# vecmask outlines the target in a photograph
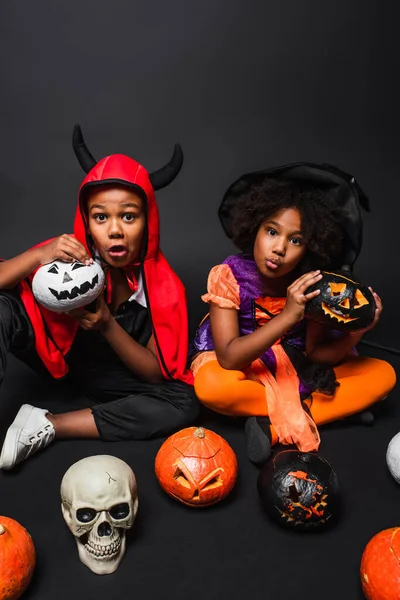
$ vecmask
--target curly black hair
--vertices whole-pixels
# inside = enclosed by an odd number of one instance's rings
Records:
[[[324,190],[307,184],[303,185],[275,178],[265,177],[260,183],[251,186],[238,197],[231,216],[231,239],[238,248],[247,253],[252,254],[256,236],[261,224],[278,212],[284,209],[294,208],[298,210],[301,216],[302,232],[307,251],[299,266],[299,271],[304,272],[318,268],[324,269],[340,267],[344,246],[344,235],[341,214],[328,195]]]

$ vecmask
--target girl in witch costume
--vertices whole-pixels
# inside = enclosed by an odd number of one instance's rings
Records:
[[[2,325],[0,336],[0,369],[4,370],[6,355],[10,351],[32,366],[45,368],[57,379],[67,374],[78,382],[90,400],[90,408],[62,414],[53,415],[46,409],[23,405],[7,432],[0,457],[0,468],[9,469],[58,437],[90,437],[108,440],[144,439],[154,436],[163,436],[192,423],[198,412],[199,405],[194,392],[192,373],[186,368],[188,341],[187,311],[184,286],[165,259],[159,247],[159,220],[154,191],[168,185],[179,172],[183,159],[181,148],[176,145],[172,160],[167,166],[152,174],[131,158],[123,155],[112,155],[96,162],[84,143],[80,127],[75,126],[73,138],[74,151],[87,174],[81,186],[74,225],[74,235],[64,235],[34,247],[23,254],[0,264],[0,312]],[[49,311],[35,302],[30,283],[37,268],[55,260],[88,263],[96,256],[101,260],[106,274],[106,288],[91,309],[75,309],[64,315]]]
[[[362,411],[388,394],[395,384],[395,372],[389,364],[380,360],[357,356],[354,348],[366,331],[377,324],[382,308],[381,300],[375,292],[376,311],[373,323],[362,331],[340,334],[304,317],[307,302],[318,295],[321,291],[306,292],[321,279],[320,269],[352,268],[361,248],[362,231],[361,208],[369,209],[368,200],[352,176],[332,166],[307,163],[297,163],[245,175],[228,187],[219,209],[219,217],[226,234],[243,253],[229,257],[211,270],[208,279],[208,292],[201,297],[209,306],[209,313],[200,325],[195,336],[191,368],[195,378],[195,390],[200,401],[213,410],[227,415],[248,417],[245,424],[248,457],[257,465],[267,461],[274,443],[295,444],[302,451],[317,451],[320,441],[317,425],[344,418]],[[373,418],[366,410],[364,415]]]

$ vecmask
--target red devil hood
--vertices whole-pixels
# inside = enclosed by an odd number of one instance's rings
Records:
[[[145,257],[145,261],[157,258],[160,252],[159,245],[159,221],[158,208],[156,203],[154,191],[147,172],[142,165],[127,156],[119,154],[115,154],[102,159],[91,169],[83,181],[80,189],[78,206],[75,217],[74,228],[74,235],[87,249],[90,253],[94,250],[89,247],[84,219],[84,212],[82,204],[82,191],[100,184],[111,183],[128,186],[139,192],[140,196],[145,196],[147,207],[147,248]]]
[[[140,266],[147,305],[152,322],[158,357],[163,374],[166,379],[177,379],[189,383],[193,382],[192,375],[186,367],[188,344],[188,330],[186,296],[183,284],[168,264],[159,247],[159,216],[153,187],[148,172],[136,161],[124,155],[116,154],[102,159],[89,171],[81,186],[74,224],[74,235],[86,248],[90,255],[94,253],[86,227],[82,191],[100,184],[114,183],[132,188],[145,200],[147,214],[145,236],[145,249]],[[77,324],[67,315],[51,312],[36,303],[31,290],[32,274],[29,279],[21,282],[21,296],[35,331],[36,349],[43,362],[54,377],[61,377],[67,373],[68,369],[65,358],[71,346],[77,330]]]

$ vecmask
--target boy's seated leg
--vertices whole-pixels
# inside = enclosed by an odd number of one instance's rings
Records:
[[[180,381],[167,381],[156,384],[138,381],[135,385],[134,393],[125,397],[105,403],[99,403],[91,408],[96,425],[101,439],[110,441],[131,440],[141,440],[156,437],[167,436],[182,428],[193,425],[199,413],[200,406],[193,387]]]

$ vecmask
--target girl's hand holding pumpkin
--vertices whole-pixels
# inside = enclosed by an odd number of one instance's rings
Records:
[[[365,328],[357,331],[351,334],[354,337],[358,337],[360,340],[364,334],[375,327],[378,322],[383,309],[382,301],[378,294],[373,291],[372,286],[368,288],[373,295],[376,304],[376,308],[374,318],[371,324]]]
[[[306,294],[306,290],[322,278],[321,270],[316,270],[305,274],[293,282],[287,289],[287,300],[284,308],[281,314],[285,314],[290,321],[291,325],[292,326],[303,319],[306,305],[308,301],[320,294],[320,289]]]

